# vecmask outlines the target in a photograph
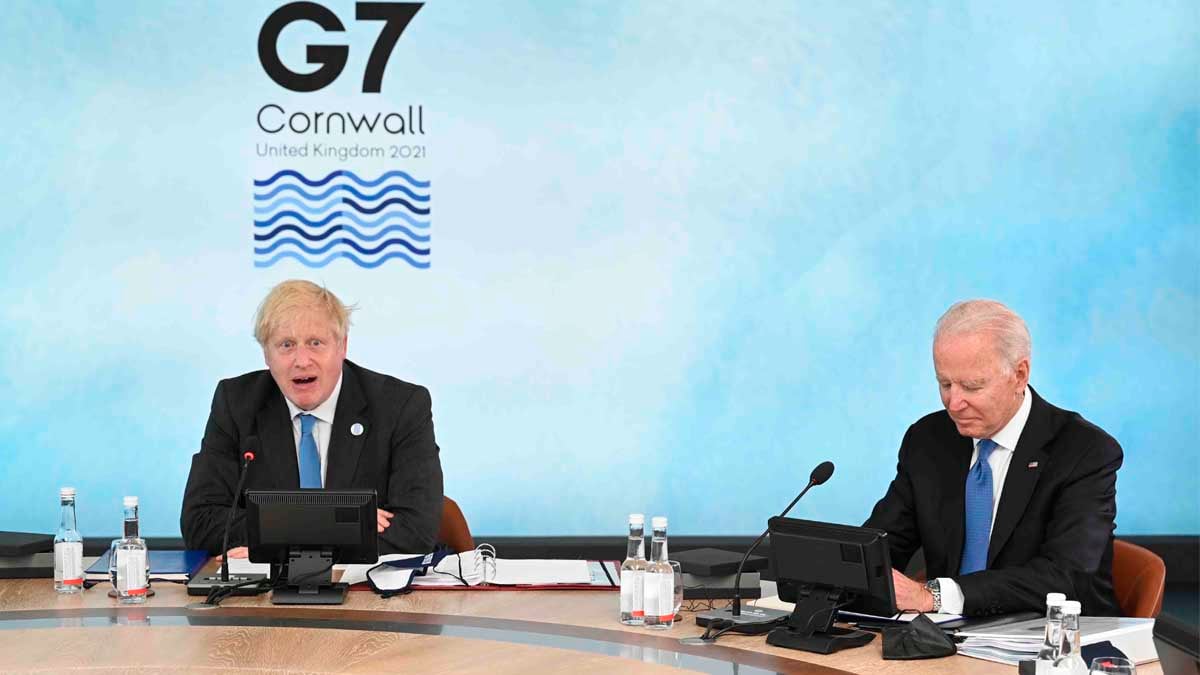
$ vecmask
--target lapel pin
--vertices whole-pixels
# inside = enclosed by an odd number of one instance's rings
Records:
[[[1038,467],[1038,462],[1036,461],[1032,461],[1034,462],[1030,462],[1027,466],[1028,469],[1034,469]]]
[[[351,434],[356,437],[362,435],[364,431],[364,427],[361,423],[355,422],[357,423],[352,424],[350,430]]]

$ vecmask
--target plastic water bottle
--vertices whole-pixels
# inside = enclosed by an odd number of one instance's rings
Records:
[[[57,592],[67,594],[81,593],[83,587],[83,575],[82,556],[83,548],[82,539],[76,525],[76,490],[72,487],[63,487],[60,491],[61,515],[60,524],[54,540],[54,587]]]
[[[1063,613],[1059,657],[1055,660],[1053,670],[1054,674],[1073,675],[1086,675],[1089,671],[1087,664],[1083,661],[1081,653],[1080,617],[1081,607],[1079,601],[1064,601],[1062,609]]]
[[[652,555],[644,576],[644,625],[649,628],[666,629],[673,625],[674,617],[674,571],[668,562],[667,531],[667,517],[657,516],[652,519]]]
[[[1065,595],[1060,593],[1049,593],[1046,597],[1046,618],[1044,639],[1043,644],[1035,661],[1054,662],[1058,656],[1061,638],[1062,620],[1063,613],[1062,607],[1066,599]]]
[[[620,575],[620,622],[627,625],[642,625],[644,621],[643,600],[643,581],[647,564],[644,551],[644,515],[639,513],[630,514],[628,519],[629,531],[626,558],[622,564]]]
[[[148,551],[145,541],[139,535],[138,510],[138,498],[134,496],[126,496],[123,501],[124,515],[124,537],[113,542],[110,561],[110,574],[120,602],[126,604],[139,604],[145,602],[148,590]]]

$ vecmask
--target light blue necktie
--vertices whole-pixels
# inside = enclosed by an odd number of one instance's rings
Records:
[[[301,434],[299,449],[300,488],[321,488],[322,484],[320,460],[315,439],[313,435],[313,428],[317,419],[312,415],[308,414],[300,414]]]
[[[965,575],[986,569],[993,510],[993,475],[988,460],[991,453],[998,445],[990,439],[981,439],[977,445],[978,456],[975,464],[968,473],[966,482],[965,505],[965,537],[959,574]]]

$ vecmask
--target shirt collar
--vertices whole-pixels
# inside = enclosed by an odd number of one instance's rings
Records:
[[[996,449],[1014,450],[1030,414],[1032,402],[1031,392],[1027,385],[1024,391],[1023,400],[1017,411],[1005,426],[990,439],[999,447]],[[977,448],[980,439],[973,439]]]
[[[308,411],[301,409],[285,396],[285,400],[290,414],[290,419],[294,420],[298,414],[311,414],[319,420],[328,424],[332,424],[342,384],[343,378],[339,373],[339,378],[330,396],[321,404],[312,410]]]

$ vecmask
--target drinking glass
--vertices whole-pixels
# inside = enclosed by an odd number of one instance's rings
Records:
[[[680,563],[676,561],[667,561],[672,568],[674,581],[673,588],[674,595],[673,600],[673,611],[676,621],[680,619],[679,614],[683,599],[683,577]]]
[[[1116,675],[1135,675],[1136,672],[1134,664],[1129,660],[1123,658],[1113,657],[1099,657],[1092,660],[1089,673],[1093,674]]]

